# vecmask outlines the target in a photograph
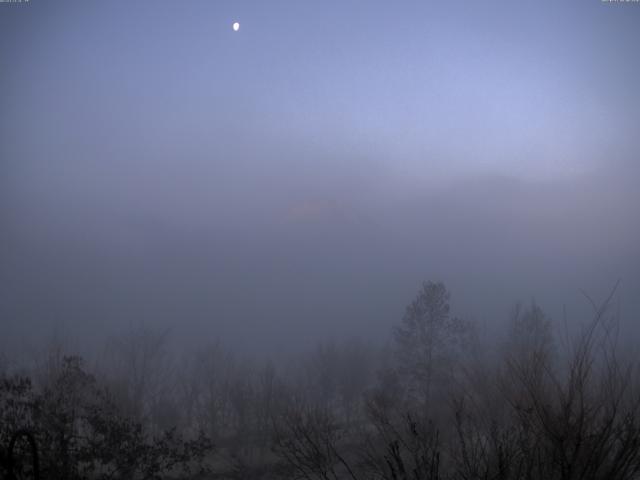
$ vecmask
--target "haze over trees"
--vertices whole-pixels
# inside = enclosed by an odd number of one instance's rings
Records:
[[[623,356],[617,344],[618,319],[609,309],[615,290],[574,336],[562,338],[537,303],[515,306],[508,320],[507,333],[501,342],[481,341],[474,323],[451,316],[450,295],[443,283],[425,282],[391,332],[388,348],[353,340],[323,344],[285,364],[263,363],[235,356],[218,343],[182,353],[170,349],[170,334],[140,326],[106,344],[105,354],[89,363],[52,342],[46,356],[32,365],[16,365],[5,359],[0,378],[0,467],[3,477],[24,478],[73,479],[256,478],[427,480],[506,479],[636,479],[640,471],[640,391],[638,357]]]
[[[0,480],[640,480],[640,322],[640,27],[639,0],[405,0],[0,0]]]

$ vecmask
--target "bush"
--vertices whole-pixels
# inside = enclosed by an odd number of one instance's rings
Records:
[[[100,388],[93,376],[84,371],[80,357],[65,357],[60,371],[41,392],[35,391],[29,379],[21,377],[3,378],[0,383],[0,447],[4,468],[3,475],[8,476],[9,443],[14,432],[23,429],[33,432],[39,451],[41,476],[51,480],[110,479],[119,478],[152,480],[171,472],[189,475],[208,471],[206,457],[214,450],[211,441],[202,434],[187,440],[174,429],[164,431],[156,435],[149,434],[142,424],[124,416],[115,405],[107,390]],[[30,467],[31,461],[25,449],[19,445],[15,452],[17,459],[16,474],[23,475]]]

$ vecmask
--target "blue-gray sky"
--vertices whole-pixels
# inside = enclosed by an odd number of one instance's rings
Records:
[[[396,321],[424,278],[448,281],[460,312],[493,323],[516,299],[536,297],[557,318],[563,303],[575,305],[579,287],[601,294],[620,277],[622,307],[632,316],[640,312],[640,165],[640,4],[591,0],[569,1],[247,1],[102,1],[33,0],[0,5],[0,317],[13,336],[63,323],[83,335],[138,321],[174,326],[189,337],[212,337],[251,347],[260,341],[275,345],[320,337],[384,332]]]

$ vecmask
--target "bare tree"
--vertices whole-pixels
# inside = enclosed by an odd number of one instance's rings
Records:
[[[542,309],[533,301],[528,308],[524,308],[519,302],[514,308],[511,315],[506,350],[506,354],[510,363],[517,363],[522,365],[531,364],[551,363],[556,352],[551,321],[546,316]]]
[[[169,330],[156,330],[140,325],[126,333],[112,339],[107,345],[105,359],[106,370],[105,374],[107,382],[121,406],[129,416],[140,421],[148,421],[157,420],[163,416],[158,411],[170,404],[170,397],[173,393],[175,386],[173,374],[173,361],[168,348]]]
[[[346,432],[337,423],[329,410],[317,407],[312,407],[293,401],[274,421],[274,450],[286,463],[290,467],[292,478],[312,480],[318,479],[327,480],[336,480],[347,478],[358,480],[358,475],[346,457],[345,448],[345,438]]]

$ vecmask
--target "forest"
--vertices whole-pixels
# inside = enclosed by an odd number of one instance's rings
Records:
[[[476,324],[451,315],[450,294],[443,283],[425,281],[399,321],[390,326],[389,342],[379,347],[356,339],[325,343],[289,362],[258,361],[239,357],[218,344],[178,353],[170,347],[170,332],[139,326],[106,342],[100,361],[80,358],[57,342],[50,342],[44,354],[29,365],[17,365],[5,356],[0,365],[0,470],[2,478],[67,480],[96,479],[346,479],[415,480],[636,479],[640,471],[640,382],[637,353],[621,347],[618,315],[610,308],[617,288],[600,304],[585,295],[594,315],[575,329],[551,320],[535,302],[515,305],[509,316],[503,342],[484,340]]]

